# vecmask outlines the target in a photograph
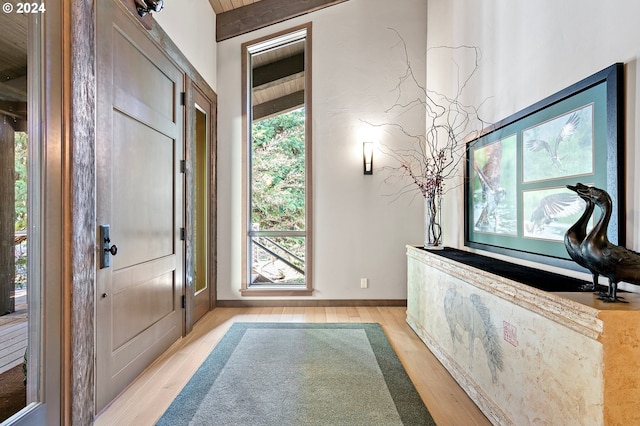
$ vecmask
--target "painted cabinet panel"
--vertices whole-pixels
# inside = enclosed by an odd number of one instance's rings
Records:
[[[565,425],[598,424],[640,424],[640,414],[633,408],[634,398],[625,395],[637,395],[640,336],[640,294],[625,294],[630,304],[606,304],[596,299],[594,293],[549,293],[448,259],[421,249],[407,246],[408,264],[408,298],[407,321],[416,332],[493,423],[498,424],[561,424]]]

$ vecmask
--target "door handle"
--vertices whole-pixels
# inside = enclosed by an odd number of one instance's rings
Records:
[[[115,256],[117,253],[117,247],[115,244],[108,248],[105,247],[104,250],[109,252],[111,255]],[[108,243],[107,244],[108,246]]]
[[[111,242],[110,237],[110,225],[100,225],[100,240],[102,244],[101,256],[100,265],[100,269],[109,268],[110,266],[110,255],[114,256],[118,253],[118,249],[116,245],[110,245]]]

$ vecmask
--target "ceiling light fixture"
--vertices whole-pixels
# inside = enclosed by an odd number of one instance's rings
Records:
[[[163,8],[164,4],[164,0],[135,0],[137,12],[142,18],[146,15],[151,12],[160,12]]]

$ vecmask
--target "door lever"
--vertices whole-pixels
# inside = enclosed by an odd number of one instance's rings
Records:
[[[117,253],[117,247],[116,245],[112,245],[112,246],[108,248],[106,247],[105,246],[104,250],[109,252],[111,255],[115,256]],[[108,246],[108,241],[106,245]]]
[[[100,269],[102,269],[110,267],[110,255],[114,256],[118,253],[118,249],[116,245],[110,245],[111,242],[110,237],[110,225],[100,225],[100,240],[102,243],[102,250],[100,264]]]

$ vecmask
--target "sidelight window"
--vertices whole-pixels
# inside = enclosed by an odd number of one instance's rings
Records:
[[[310,77],[311,51],[310,46],[311,28],[310,24],[243,45],[245,142],[245,208],[243,256],[245,271],[242,290],[244,294],[309,294],[311,290],[311,199],[310,195],[311,157],[311,130]]]

